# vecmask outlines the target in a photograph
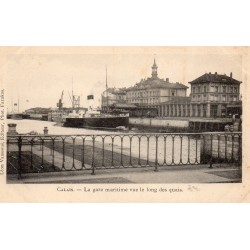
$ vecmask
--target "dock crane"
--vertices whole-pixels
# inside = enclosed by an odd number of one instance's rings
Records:
[[[62,91],[61,98],[60,97],[58,104],[57,102],[57,106],[59,109],[60,111],[63,107],[63,99],[64,91]]]

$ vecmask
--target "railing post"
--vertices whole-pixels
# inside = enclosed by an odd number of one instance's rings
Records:
[[[242,144],[241,140],[242,142],[241,138],[242,140],[241,135],[242,134],[238,134],[239,138],[238,141],[239,145],[238,152],[238,160],[240,164],[241,167],[242,165]]]
[[[150,138],[151,137],[147,136],[147,166],[149,166],[149,142]]]
[[[180,137],[180,160],[179,164],[183,164],[182,159],[182,150],[183,136],[182,135],[178,136]]]
[[[138,143],[139,149],[138,147],[139,152],[137,153],[139,153],[138,156],[139,160],[138,158],[138,165],[141,166],[141,136],[139,136],[138,139]]]
[[[18,138],[18,179],[21,179],[22,167],[22,159],[21,161],[22,153],[21,154],[22,147],[22,138],[20,135]]]
[[[164,160],[163,164],[166,164],[166,136],[164,136]]]
[[[63,156],[62,163],[62,170],[66,170],[65,167],[65,139],[67,138],[62,138],[62,145],[63,143],[62,148],[62,152]]]
[[[94,157],[95,147],[95,137],[94,136],[92,137],[93,143],[92,148],[93,146],[92,157],[92,171],[91,175],[95,175],[95,164],[94,159],[95,155]]]
[[[31,144],[31,162],[30,160],[31,164],[31,170],[33,170],[33,150],[34,138],[32,138],[30,142]]]
[[[40,153],[42,153],[41,158],[42,156],[41,163],[41,172],[44,168],[43,164],[44,166],[44,140],[45,139],[41,138],[41,148],[42,152]]]
[[[76,169],[75,166],[75,138],[76,137],[72,138],[73,142],[73,146],[72,144],[73,147],[72,158],[73,161],[72,164],[72,169]]]
[[[211,140],[210,151],[211,155],[210,156],[210,161],[209,166],[210,164],[209,168],[213,168],[212,163],[213,165],[213,134],[210,135]]]
[[[124,166],[123,161],[123,135],[121,138],[121,166]]]
[[[154,171],[156,172],[160,171],[158,169],[158,137],[156,134],[156,150],[155,163],[155,167]]]

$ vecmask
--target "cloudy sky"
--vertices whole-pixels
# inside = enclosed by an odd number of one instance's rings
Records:
[[[151,76],[151,68],[155,56],[158,67],[158,76],[161,78],[169,78],[171,82],[180,82],[188,86],[188,82],[207,72],[216,72],[229,75],[231,71],[235,79],[242,81],[242,61],[239,53],[230,53],[226,50],[219,48],[211,50],[197,49],[193,48],[188,50],[179,49],[171,50],[167,47],[160,50],[153,47],[145,51],[138,47],[138,49],[132,48],[125,51],[108,49],[106,50],[86,49],[77,54],[77,50],[65,53],[63,49],[54,53],[53,50],[48,52],[30,49],[21,50],[21,53],[13,53],[7,57],[6,62],[2,68],[2,80],[7,91],[7,102],[8,110],[11,110],[11,105],[16,102],[19,95],[20,111],[33,107],[55,107],[61,95],[62,90],[64,90],[64,105],[69,107],[70,103],[69,94],[72,90],[72,77],[74,94],[81,96],[81,106],[87,107],[87,95],[94,94],[96,106],[99,103],[101,92],[105,90],[105,70],[106,64],[108,69],[108,87],[128,87],[133,85],[141,79]]]

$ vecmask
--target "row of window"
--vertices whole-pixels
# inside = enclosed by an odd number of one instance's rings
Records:
[[[159,103],[159,98],[152,98],[148,99],[132,99],[128,100],[128,103],[145,103],[154,104]]]
[[[160,95],[160,91],[151,91],[147,92],[145,91],[143,92],[129,92],[127,93],[128,97],[136,97],[151,96],[158,96]]]
[[[207,113],[207,105],[206,104],[202,105],[193,105],[192,104],[191,109],[189,105],[183,105],[182,109],[180,105],[173,105],[163,106],[159,113],[162,116],[184,116],[202,117],[206,117]],[[218,112],[218,108],[217,106],[215,110],[211,105],[211,110],[210,115],[214,116],[214,114]],[[221,113],[225,113],[226,111],[226,107],[227,106],[223,105],[221,107]]]
[[[238,89],[239,89],[238,87],[228,86],[223,86],[211,85],[209,90],[208,86],[201,86],[203,87],[199,86],[197,88],[197,86],[192,88],[192,92],[195,93],[200,93],[213,92],[220,93],[218,92],[227,93],[238,93]]]
[[[231,101],[238,101],[238,96],[236,95],[231,95],[229,96],[225,95],[219,96],[221,95],[215,95],[212,94],[208,95],[193,95],[192,98],[193,101],[207,101],[209,97],[210,102],[211,101],[224,101],[222,102]]]

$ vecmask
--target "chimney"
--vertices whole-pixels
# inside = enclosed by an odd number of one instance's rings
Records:
[[[166,78],[166,82],[169,83],[169,78]]]
[[[215,72],[215,80],[217,77],[217,72]]]
[[[230,72],[230,78],[232,78],[232,72]]]
[[[216,77],[217,76],[217,72],[215,72]]]

